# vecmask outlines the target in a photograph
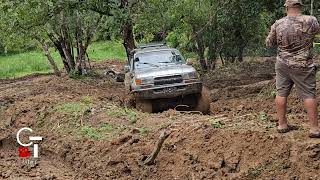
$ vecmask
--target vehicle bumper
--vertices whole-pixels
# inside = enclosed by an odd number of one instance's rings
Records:
[[[146,89],[136,90],[132,92],[136,95],[136,97],[143,99],[151,99],[168,98],[172,98],[184,95],[200,93],[202,90],[202,84],[201,82],[197,82],[195,83],[189,83],[175,84],[168,86],[155,87],[148,89]]]

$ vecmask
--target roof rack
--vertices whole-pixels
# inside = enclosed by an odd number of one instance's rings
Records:
[[[162,47],[168,48],[168,47],[165,42],[161,43],[150,43],[146,44],[138,45],[136,49],[134,49],[130,52],[130,56],[134,55],[137,51],[142,50],[148,48],[164,48]]]
[[[148,44],[138,45],[138,49],[152,48],[155,47],[167,47],[166,43],[150,43]]]

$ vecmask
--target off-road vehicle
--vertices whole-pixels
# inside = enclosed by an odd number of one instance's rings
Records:
[[[196,70],[192,66],[187,64],[180,52],[176,49],[170,48],[163,44],[150,44],[143,46],[141,46],[131,52],[128,60],[128,64],[125,68],[126,73],[125,76],[125,87],[128,93],[132,95],[135,99],[137,109],[146,112],[160,111],[163,108],[174,108],[178,106],[206,113],[209,111],[209,94],[208,92],[200,80]]]

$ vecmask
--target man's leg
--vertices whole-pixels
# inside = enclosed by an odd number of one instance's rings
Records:
[[[310,133],[316,134],[320,132],[319,128],[318,119],[318,110],[317,108],[318,104],[316,99],[305,99],[304,102],[306,110],[307,108],[308,117],[310,125]]]
[[[285,97],[277,96],[275,102],[276,102],[276,106],[278,122],[278,129],[287,129],[288,127],[288,125],[286,117],[287,101],[287,97]]]
[[[308,114],[308,117],[310,125],[310,137],[312,136],[315,138],[320,138],[320,134],[318,122],[318,114],[317,105],[318,105],[316,97],[316,71],[315,67],[311,67],[309,68],[301,69],[294,72],[293,80],[296,85],[296,86],[301,98],[304,99],[304,104]]]

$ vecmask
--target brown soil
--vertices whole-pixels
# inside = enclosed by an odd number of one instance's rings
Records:
[[[171,110],[162,113],[152,114],[141,113],[123,106],[127,104],[123,83],[116,83],[99,73],[86,78],[72,79],[66,77],[58,78],[46,75],[33,76],[21,79],[0,81],[0,179],[184,179],[320,179],[320,141],[307,138],[308,129],[305,112],[294,92],[289,101],[289,121],[300,129],[286,134],[279,134],[275,131],[273,98],[274,88],[273,78],[274,74],[271,61],[261,63],[245,63],[233,68],[232,75],[230,69],[221,69],[205,78],[206,85],[211,89],[211,115],[204,115],[189,113],[182,113]],[[36,165],[26,165],[25,161],[18,157],[18,145],[15,138],[16,131],[23,127],[31,127],[36,135],[42,135],[44,139],[40,144],[40,157]],[[142,163],[152,151],[163,129],[169,129],[173,132],[166,141],[154,165],[146,166]],[[96,69],[102,70],[111,64],[110,63],[92,64]]]

